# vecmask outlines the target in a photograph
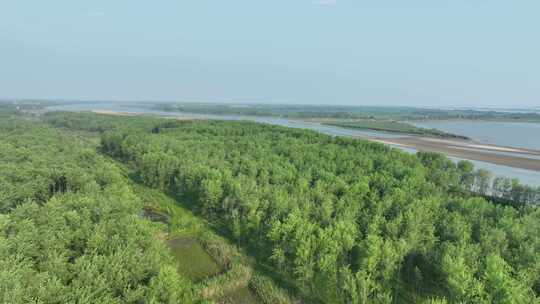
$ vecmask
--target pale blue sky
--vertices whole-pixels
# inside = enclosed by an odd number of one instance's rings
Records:
[[[240,102],[310,103],[373,105],[480,106],[540,106],[540,1],[458,0],[417,0],[403,1],[321,0],[223,1],[215,0],[171,1],[99,0],[86,1],[0,0],[0,97],[37,98]]]

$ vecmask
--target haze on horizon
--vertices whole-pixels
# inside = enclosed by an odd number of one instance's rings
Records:
[[[538,39],[540,2],[531,0],[518,1],[435,1],[419,0],[403,2],[391,1],[300,0],[250,1],[126,1],[34,1],[20,0],[0,3],[0,98],[76,99],[89,100],[152,100],[209,102],[429,106],[504,106],[524,107],[540,105],[540,39]]]

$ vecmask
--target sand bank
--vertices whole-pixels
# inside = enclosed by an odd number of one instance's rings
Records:
[[[526,149],[502,147],[490,145],[479,144],[472,142],[463,141],[443,140],[419,137],[403,137],[401,138],[370,138],[370,140],[385,144],[414,149],[419,151],[436,152],[460,158],[487,162],[495,164],[536,171],[540,171],[540,160],[526,156],[536,156],[540,155],[540,151]],[[506,154],[501,154],[493,153],[493,151],[518,153],[521,156],[514,156]]]

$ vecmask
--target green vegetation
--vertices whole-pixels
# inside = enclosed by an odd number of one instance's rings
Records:
[[[340,122],[342,121],[326,122],[323,124],[328,125],[346,128],[355,129],[364,129],[388,132],[397,133],[401,133],[415,135],[435,137],[446,138],[469,139],[465,136],[448,133],[435,129],[420,128],[408,123],[401,122],[390,120],[355,120],[357,121]]]
[[[58,131],[42,123],[19,119],[2,119],[0,123],[0,246],[0,303],[121,303],[133,302],[146,303],[191,303],[191,283],[177,273],[174,264],[163,243],[153,238],[157,231],[153,225],[139,217],[140,202],[131,190],[119,169],[112,163],[95,152],[92,140],[86,140],[79,134]]]
[[[36,114],[45,108],[43,107],[54,104],[50,102],[26,101],[28,100],[12,102],[8,102],[0,100],[0,116],[14,116],[18,114],[24,113],[28,116]]]
[[[275,116],[291,118],[363,118],[367,118],[369,114],[366,114],[361,111],[349,111],[351,107],[333,106],[300,106],[278,105],[237,105],[215,104],[204,104],[183,103],[179,104],[158,104],[154,106],[155,109],[172,112],[181,112],[211,115],[232,115],[255,116]]]
[[[198,302],[239,303],[246,301],[265,303],[293,303],[292,293],[307,303],[539,303],[540,288],[540,210],[536,207],[540,200],[540,191],[523,187],[518,182],[499,178],[494,189],[489,190],[489,172],[474,169],[470,162],[454,163],[442,155],[431,153],[408,154],[383,145],[355,139],[328,136],[309,131],[245,122],[205,121],[179,121],[141,117],[113,117],[88,114],[55,113],[45,116],[47,123],[10,114],[0,122],[0,295],[3,302],[80,303],[183,303]]]
[[[457,166],[442,155],[425,153],[414,156],[377,144],[351,139],[330,137],[312,132],[243,122],[166,122],[167,127],[155,126],[150,129],[141,128],[141,122],[133,118],[133,127],[104,132],[102,136],[102,150],[130,165],[145,184],[191,200],[191,210],[224,229],[235,242],[255,255],[259,265],[295,289],[310,302],[341,303],[434,302],[445,300],[451,302],[499,303],[511,302],[524,303],[537,301],[540,272],[540,258],[538,254],[540,213],[537,208],[526,205],[515,208],[494,203],[470,194],[466,188],[471,172],[465,162]],[[472,182],[479,192],[484,191],[483,179],[476,179]],[[245,277],[234,272],[227,274],[240,280]],[[209,294],[219,294],[211,283]],[[229,284],[216,284],[228,289]]]
[[[145,214],[158,222],[167,223],[166,233],[161,236],[166,239],[170,249],[176,260],[179,271],[191,280],[195,285],[193,290],[195,298],[218,301],[220,303],[269,303],[264,300],[278,298],[284,303],[292,303],[291,298],[286,291],[280,288],[270,279],[253,269],[254,261],[241,252],[224,238],[213,232],[212,225],[194,215],[182,205],[162,192],[139,185],[134,185],[136,194],[140,194],[146,210],[151,209],[152,213]]]
[[[285,304],[290,303],[289,296],[282,290],[276,287],[272,281],[265,277],[254,274],[250,282],[250,286],[255,292],[259,297],[263,303],[268,304]]]
[[[178,103],[172,104],[154,104],[155,109],[166,111],[216,115],[274,116],[303,119],[365,119],[396,120],[400,121],[413,120],[440,120],[457,119],[480,120],[525,121],[540,122],[540,114],[532,112],[506,112],[500,111],[462,110],[458,109],[450,110],[407,107],[356,106],[299,105],[242,104],[210,104],[188,103]]]
[[[474,170],[473,164],[468,161],[461,161],[455,164],[441,154],[422,152],[417,152],[417,156],[428,170],[428,179],[434,182],[447,190],[451,190],[458,187],[463,190],[486,198],[493,202],[513,206],[517,208],[524,206],[536,206],[540,205],[540,187],[534,187],[526,185],[522,185],[517,178],[512,179],[504,177],[497,177],[493,178],[491,172],[483,169]]]

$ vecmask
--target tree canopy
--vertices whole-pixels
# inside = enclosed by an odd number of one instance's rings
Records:
[[[410,154],[379,144],[357,139],[329,136],[309,131],[241,121],[181,121],[143,117],[114,117],[89,114],[56,113],[46,115],[45,120],[22,118],[10,112],[0,122],[0,298],[3,303],[189,303],[194,301],[194,284],[178,273],[170,255],[158,237],[158,228],[141,216],[142,205],[120,165],[134,172],[133,179],[189,203],[194,212],[225,233],[228,238],[251,254],[261,268],[292,289],[308,303],[540,303],[540,215],[538,190],[503,177],[491,181],[489,172],[474,169],[470,162],[455,163],[442,155],[433,153]],[[200,294],[207,298],[240,284],[253,284],[274,299],[288,298],[273,295],[274,284],[239,264],[234,264],[228,271],[203,284]],[[232,285],[220,290],[219,284]]]
[[[453,302],[496,303],[530,303],[537,301],[540,288],[540,213],[537,208],[527,205],[517,208],[495,203],[470,193],[473,186],[481,194],[486,193],[484,173],[474,174],[469,163],[455,164],[442,155],[430,153],[408,154],[382,145],[360,140],[326,136],[312,132],[246,122],[191,121],[187,122],[167,122],[165,127],[118,129],[102,133],[102,150],[133,166],[145,184],[193,199],[197,211],[211,221],[221,223],[238,243],[255,247],[259,258],[267,260],[285,278],[292,281],[297,289],[312,301],[328,303],[372,303],[415,302],[442,299]]]
[[[0,245],[0,303],[187,303],[191,301],[189,283],[177,273],[164,245],[155,239],[156,228],[139,216],[140,205],[119,169],[104,157],[97,154],[87,140],[71,133],[59,131],[39,122],[7,119],[0,122]]]

